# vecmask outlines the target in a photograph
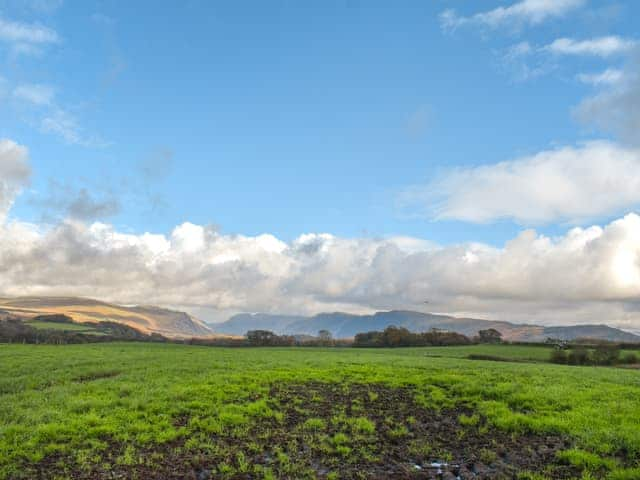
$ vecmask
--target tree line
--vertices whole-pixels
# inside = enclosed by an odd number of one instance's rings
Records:
[[[432,329],[426,332],[418,333],[414,333],[403,327],[390,326],[381,331],[372,331],[355,334],[353,344],[354,347],[390,347],[435,346],[468,345],[473,343],[473,340],[462,334],[454,332]]]

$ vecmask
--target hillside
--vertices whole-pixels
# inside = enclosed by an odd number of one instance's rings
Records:
[[[603,325],[586,325],[549,327],[470,318],[463,318],[410,311],[375,312],[371,315],[356,315],[337,312],[333,313],[323,313],[310,317],[274,315],[266,314],[239,314],[232,317],[227,321],[213,326],[216,332],[234,335],[244,335],[248,330],[259,329],[270,330],[278,334],[314,335],[320,330],[329,330],[335,338],[349,338],[358,333],[374,330],[382,330],[390,325],[404,327],[415,332],[427,331],[434,328],[457,332],[469,336],[475,336],[480,329],[494,328],[502,333],[505,340],[539,342],[551,337],[570,340],[587,337],[613,341],[640,342],[639,336],[614,328]]]
[[[211,331],[205,324],[186,313],[152,306],[123,306],[104,302],[92,299],[72,297],[19,297],[15,298],[0,298],[0,310],[19,317],[26,318],[44,314],[66,314],[76,322],[93,322],[108,321],[120,323],[134,328],[144,333],[157,333],[172,337],[200,336],[211,335]]]

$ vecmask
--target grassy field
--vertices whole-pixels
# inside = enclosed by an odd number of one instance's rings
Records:
[[[562,366],[538,363],[466,360],[473,353],[523,361],[546,359],[549,350],[536,347],[486,346],[395,349],[241,348],[231,349],[161,344],[112,343],[71,346],[0,345],[0,479],[116,478],[439,478],[438,468],[456,478],[604,478],[616,480],[640,479],[640,372],[615,368]]]
[[[519,361],[542,362],[549,360],[551,349],[552,347],[543,346],[497,345],[469,345],[471,346],[448,347],[432,347],[416,349],[416,355],[439,356],[453,358],[467,358],[474,355],[494,357],[506,360]]]
[[[103,333],[90,326],[85,325],[81,324],[67,323],[60,323],[44,321],[27,321],[26,324],[34,328],[44,330],[52,330],[69,332],[73,332],[102,335]]]

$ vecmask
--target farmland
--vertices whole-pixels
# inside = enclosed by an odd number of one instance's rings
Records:
[[[34,328],[42,330],[53,330],[67,332],[78,332],[97,335],[103,334],[97,330],[97,329],[85,324],[63,323],[57,323],[45,321],[29,321],[25,324]]]
[[[67,346],[0,345],[0,479],[65,478],[457,478],[575,478],[640,479],[640,371],[600,367],[577,367],[540,363],[550,352],[544,347],[499,346],[435,347],[398,349],[312,348],[216,348],[169,344],[111,343]],[[515,361],[483,361],[467,359],[472,354],[489,355]]]

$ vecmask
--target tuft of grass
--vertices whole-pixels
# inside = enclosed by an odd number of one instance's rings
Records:
[[[309,418],[304,422],[303,427],[306,431],[313,431],[317,432],[326,429],[326,423],[324,419],[318,418]]]
[[[589,472],[601,469],[610,470],[614,468],[616,464],[614,460],[600,457],[600,456],[590,452],[576,448],[571,449],[560,452],[557,455],[559,459]]]
[[[367,434],[371,434],[375,433],[376,429],[375,423],[365,417],[359,417],[352,419],[348,422],[351,424],[352,430],[356,433]]]
[[[464,414],[461,414],[458,418],[459,423],[464,426],[475,426],[479,424],[480,418],[478,414],[475,414],[468,416]]]

